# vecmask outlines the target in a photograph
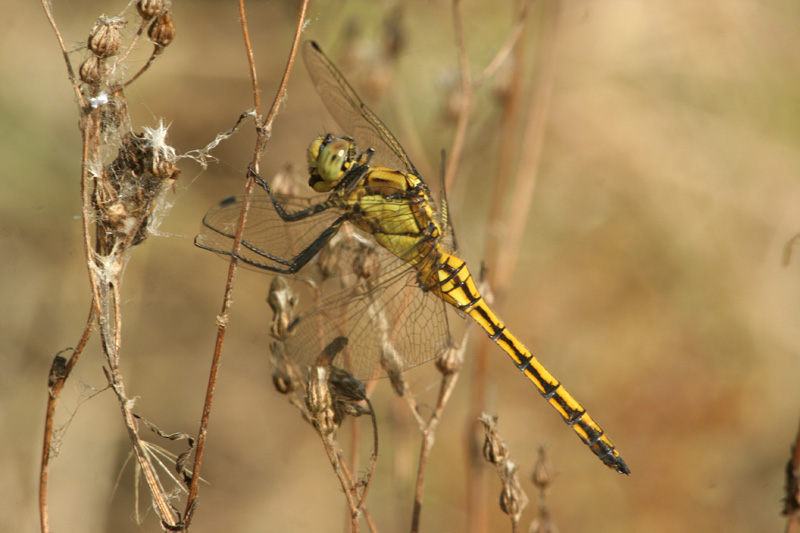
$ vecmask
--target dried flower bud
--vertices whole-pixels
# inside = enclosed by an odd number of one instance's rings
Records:
[[[162,12],[152,23],[148,31],[149,38],[158,46],[165,47],[173,41],[175,36],[175,25],[172,16],[169,12]]]
[[[307,393],[305,399],[309,414],[315,426],[324,435],[330,435],[337,427],[336,420],[336,416],[332,407],[332,400],[328,386],[328,372],[326,367],[314,366],[309,370]]]
[[[125,230],[129,223],[130,213],[123,203],[124,202],[118,200],[104,207],[104,212],[106,219],[111,225],[113,227],[118,230]]]
[[[538,453],[538,458],[534,468],[532,479],[535,486],[541,490],[547,489],[553,482],[555,477],[555,473],[552,465],[546,456],[545,450],[543,446],[539,446]]]
[[[118,27],[123,23],[118,20],[101,17],[91,31],[88,40],[88,48],[97,56],[103,58],[109,57],[117,54],[121,46],[121,33]]]
[[[295,389],[296,380],[294,376],[293,368],[285,352],[285,347],[282,342],[276,341],[271,346],[272,355],[271,359],[272,369],[272,377],[273,383],[277,391],[282,394],[287,394],[291,392]]]
[[[445,376],[451,375],[459,371],[463,363],[463,350],[456,346],[450,345],[437,357],[435,364],[437,369]]]
[[[501,474],[501,479],[503,486],[500,498],[500,504],[501,510],[512,518],[515,523],[518,522],[524,509],[528,503],[528,497],[522,489],[517,474],[517,465],[512,461],[507,461]]]
[[[103,61],[96,55],[92,55],[85,60],[81,65],[79,69],[79,75],[82,81],[88,84],[94,84],[99,82],[107,72],[107,67]]]
[[[165,7],[164,0],[139,0],[137,3],[137,9],[140,15],[145,21],[150,19],[162,11]]]
[[[478,420],[483,424],[485,432],[485,439],[483,449],[483,454],[486,461],[496,466],[504,464],[507,460],[509,453],[506,443],[499,435],[496,428],[497,421],[497,417],[485,414]]]
[[[312,415],[316,414],[326,409],[330,408],[332,402],[327,382],[328,374],[326,368],[314,366],[310,369],[308,377],[308,392],[305,399],[308,408]]]
[[[339,400],[355,402],[366,400],[367,396],[364,384],[349,372],[341,368],[333,367],[330,369],[329,386],[332,394],[338,402]]]
[[[363,251],[355,256],[352,267],[354,272],[359,279],[369,279],[377,273],[380,267],[380,262],[378,261],[377,254],[371,249],[364,249]]]
[[[272,336],[277,339],[282,339],[285,335],[291,322],[294,318],[294,310],[299,300],[299,296],[291,289],[283,276],[276,276],[271,283],[267,301],[273,312],[273,317],[271,329]]]
[[[406,384],[401,371],[402,368],[400,355],[391,343],[385,342],[381,348],[381,366],[389,378],[395,392],[400,398],[405,395]]]
[[[361,381],[356,378],[349,372],[340,368],[335,367],[331,367],[328,383],[333,401],[334,418],[334,422],[338,427],[347,415],[356,417],[367,413],[371,413],[371,409],[366,409],[356,403],[362,401],[367,401],[366,389]]]
[[[67,364],[67,359],[59,354],[54,357],[51,367],[48,380],[48,385],[50,388],[54,387],[57,383],[65,378],[67,374],[66,368]]]

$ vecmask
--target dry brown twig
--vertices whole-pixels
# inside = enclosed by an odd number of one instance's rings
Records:
[[[210,416],[228,320],[238,263],[236,255],[240,247],[243,232],[247,218],[251,195],[255,182],[249,172],[245,190],[245,198],[234,238],[229,269],[225,286],[222,308],[217,321],[217,334],[208,383],[198,434],[197,447],[185,513],[187,530],[191,522],[195,506],[199,481],[199,473],[201,469]],[[277,114],[278,108],[285,95],[288,82],[294,63],[308,7],[308,0],[302,2],[298,16],[298,21],[284,72],[271,107],[266,117],[262,118],[260,91],[252,46],[251,44],[244,1],[239,0],[238,4],[246,53],[248,60],[253,90],[253,95],[257,120],[256,139],[251,167],[258,173],[262,154],[270,135],[273,122]]]
[[[435,433],[441,419],[445,407],[451,395],[457,381],[462,364],[467,345],[467,336],[469,328],[467,328],[461,341],[458,346],[452,346],[439,356],[436,361],[436,366],[442,376],[435,406],[427,421],[422,418],[415,398],[404,379],[402,390],[412,412],[418,423],[422,436],[422,441],[419,456],[411,525],[411,531],[415,533],[419,531],[423,501],[423,492],[429,456],[435,440]],[[397,381],[399,375],[393,379]]]

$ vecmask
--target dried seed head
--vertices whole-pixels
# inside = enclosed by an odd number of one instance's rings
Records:
[[[365,400],[367,398],[365,385],[349,372],[340,368],[333,367],[330,369],[329,384],[329,388],[335,400],[342,400],[354,402]]]
[[[502,465],[507,462],[509,453],[506,443],[499,435],[496,428],[497,422],[497,417],[485,414],[478,420],[483,424],[485,432],[485,439],[483,449],[483,454],[486,461],[496,466]]]
[[[137,9],[141,17],[145,20],[149,20],[163,10],[165,6],[164,0],[139,0],[137,3]]]
[[[177,174],[181,173],[174,164],[173,162],[154,154],[151,165],[150,172],[156,178],[164,180],[169,179],[177,179]]]
[[[94,84],[100,82],[103,77],[108,73],[108,67],[102,59],[95,55],[90,55],[81,65],[79,69],[79,75],[82,81],[88,84]]]
[[[166,11],[158,15],[151,25],[148,31],[149,38],[157,45],[161,47],[165,47],[173,41],[175,36],[175,26],[174,21],[170,12]]]
[[[341,270],[341,254],[342,248],[341,241],[342,239],[341,234],[337,234],[327,243],[317,255],[316,265],[324,281],[339,274]]]
[[[552,465],[546,456],[545,449],[543,446],[539,446],[538,453],[538,458],[534,468],[532,478],[534,485],[542,491],[548,488],[553,482],[555,478],[555,473]]]
[[[298,295],[291,289],[285,279],[280,276],[276,276],[271,283],[267,301],[273,311],[273,319],[271,329],[272,336],[277,339],[281,339],[285,336],[289,326],[294,318],[294,309],[298,303],[299,299]]]
[[[361,252],[356,255],[353,261],[353,271],[359,279],[369,279],[376,274],[380,267],[380,263],[373,249],[364,248]]]
[[[130,213],[122,201],[117,200],[112,203],[105,206],[103,210],[107,220],[111,226],[118,230],[124,230],[128,220],[130,217]]]
[[[332,400],[328,386],[328,368],[321,366],[314,366],[309,370],[307,393],[305,399],[309,414],[315,426],[319,430],[321,434],[326,435],[333,433],[337,426],[336,415],[332,407]]]
[[[273,383],[277,391],[283,394],[287,394],[295,390],[296,381],[295,376],[294,369],[285,352],[285,345],[281,342],[277,341],[271,344],[272,358],[271,356],[272,376]]]
[[[117,54],[121,46],[121,33],[119,27],[124,23],[118,19],[109,19],[103,16],[95,24],[89,35],[88,42],[88,46],[94,55],[103,58],[109,57]]]
[[[405,393],[406,384],[401,371],[401,358],[399,354],[392,344],[385,342],[381,349],[381,366],[389,378],[395,392],[398,396],[403,397]]]
[[[437,368],[443,375],[447,376],[451,375],[459,371],[463,363],[463,351],[454,345],[449,345],[437,358],[435,363]]]
[[[371,411],[360,406],[357,402],[367,400],[366,389],[361,381],[354,377],[350,372],[336,367],[331,367],[328,383],[330,392],[333,400],[334,417],[334,421],[337,426],[341,423],[346,415],[355,416],[360,416]]]
[[[282,368],[280,370],[277,366],[273,366],[272,377],[273,385],[280,394],[290,394],[294,389],[294,384],[288,374],[284,372]]]
[[[503,487],[500,497],[500,506],[502,511],[511,517],[517,523],[524,509],[528,503],[528,497],[522,489],[517,476],[517,465],[512,461],[507,461],[504,466],[501,475]]]

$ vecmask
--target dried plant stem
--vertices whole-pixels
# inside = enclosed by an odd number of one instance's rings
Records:
[[[150,22],[149,20],[142,19],[136,33],[131,41],[125,51],[120,54],[115,62],[115,68],[122,64],[128,57],[135,47],[144,30]],[[140,71],[124,84],[125,87],[138,78],[142,71],[149,67],[149,61]]]
[[[88,114],[84,134],[84,148],[82,189],[83,201],[84,245],[89,264],[90,281],[98,314],[98,322],[102,348],[109,368],[104,370],[107,378],[118,399],[123,416],[123,420],[129,435],[138,464],[142,471],[163,524],[167,527],[175,528],[181,519],[168,503],[164,490],[161,486],[139,438],[137,425],[133,412],[133,402],[127,396],[122,375],[119,368],[122,324],[122,314],[119,306],[122,268],[125,254],[138,232],[130,232],[124,240],[115,242],[111,250],[105,250],[106,246],[98,234],[96,238],[98,251],[93,249],[90,225],[93,213],[89,191],[90,167],[101,168],[101,159],[99,151],[100,109],[94,109]]]
[[[347,501],[350,515],[351,532],[358,533],[359,529],[359,524],[358,520],[360,511],[359,502],[356,501],[357,493],[351,474],[345,463],[341,460],[337,443],[332,433],[324,434],[320,431],[326,453],[341,485]]]
[[[445,189],[449,190],[457,173],[463,150],[472,107],[473,93],[473,87],[467,54],[461,0],[453,0],[452,6],[455,30],[455,34],[461,84],[461,97],[456,129],[453,142],[450,151],[450,158],[445,173]]]
[[[415,488],[415,493],[411,524],[411,533],[419,532],[423,500],[423,493],[429,455],[435,441],[435,433],[442,416],[445,407],[448,402],[457,381],[461,364],[467,345],[467,337],[469,328],[467,328],[459,346],[449,348],[454,351],[454,355],[450,360],[458,362],[451,366],[451,370],[443,372],[436,404],[432,413],[427,421],[423,420],[419,412],[418,405],[414,396],[406,384],[404,396],[420,426],[422,437]]]
[[[541,46],[538,53],[538,68],[522,140],[522,150],[517,172],[515,192],[508,212],[512,222],[507,225],[505,244],[499,251],[496,277],[497,289],[501,294],[506,292],[516,266],[516,261],[537,181],[549,112],[555,71],[555,54],[558,37],[558,24],[560,3],[556,1],[546,1],[547,8],[541,30]]]
[[[411,532],[415,533],[419,531],[423,500],[424,483],[426,474],[429,455],[435,441],[435,432],[441,419],[442,412],[449,399],[458,377],[458,373],[443,376],[440,386],[439,396],[433,413],[425,426],[421,428],[422,438],[415,488],[415,495],[412,515]]]
[[[372,481],[377,463],[378,451],[378,433],[377,424],[374,411],[371,403],[368,399],[375,387],[377,381],[373,380],[367,383],[366,388],[367,402],[371,413],[370,418],[372,423],[373,437],[373,449],[370,458],[369,475],[360,499],[361,501],[360,505],[366,500],[366,496]],[[355,417],[351,418],[352,424],[351,429],[350,462],[353,466],[354,470],[358,471],[360,442],[360,423],[361,417]]]
[[[474,83],[476,89],[483,85],[487,80],[494,76],[500,67],[512,51],[517,54],[521,51],[521,47],[516,45],[521,41],[525,42],[524,35],[527,26],[526,24],[530,6],[534,0],[521,0],[516,16],[516,21],[508,37],[484,70]],[[519,62],[515,60],[515,64]]]
[[[77,100],[81,108],[85,108],[86,104],[70,61],[66,47],[59,29],[52,14],[51,5],[50,0],[42,0],[42,4],[47,18],[55,34],[59,44],[68,73],[68,78],[75,92]]]
[[[66,363],[62,371],[58,372],[51,370],[48,400],[46,411],[42,455],[40,467],[39,492],[40,527],[42,532],[46,533],[50,531],[49,525],[47,499],[49,465],[50,461],[53,443],[53,427],[55,410],[59,401],[61,392],[68,376],[79,360],[82,354],[94,328],[96,316],[96,306],[92,303],[82,335],[70,358]]]
[[[206,396],[197,439],[197,446],[186,508],[186,527],[188,531],[195,506],[206,439],[209,420],[229,315],[238,263],[236,257],[240,246],[249,208],[251,193],[255,183],[251,175],[245,187],[245,197],[234,240],[229,269],[223,298],[222,309],[217,321],[218,331],[211,366]],[[267,117],[257,124],[257,132],[252,168],[258,173],[260,159],[280,103],[284,98],[289,77],[291,73],[305,20],[309,0],[304,0],[301,5],[294,37],[284,74]],[[245,48],[250,69],[257,118],[261,116],[260,88],[258,82],[244,4],[243,0],[238,2]]]

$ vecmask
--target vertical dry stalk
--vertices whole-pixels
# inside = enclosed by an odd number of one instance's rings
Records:
[[[111,387],[117,396],[138,466],[144,475],[156,509],[165,527],[175,528],[181,519],[168,504],[168,498],[154,471],[140,437],[133,411],[133,401],[128,398],[120,368],[122,320],[120,309],[122,273],[129,249],[143,240],[159,194],[176,180],[180,172],[175,166],[175,151],[165,143],[166,129],[160,127],[138,135],[130,132],[126,100],[123,89],[127,85],[114,77],[118,67],[135,45],[143,29],[149,25],[155,48],[152,55],[156,56],[175,37],[169,6],[159,3],[159,18],[151,24],[141,11],[139,29],[124,53],[120,55],[123,38],[120,29],[126,22],[122,15],[110,18],[101,15],[92,29],[87,42],[90,54],[81,66],[78,80],[48,2],[43,1],[43,7],[59,42],[70,80],[80,105],[80,128],[82,133],[81,182],[83,241],[92,294],[92,306],[80,341],[69,362],[57,357],[51,370],[40,478],[40,526],[42,531],[49,531],[47,504],[48,469],[51,453],[54,414],[63,385],[83,352],[96,320],[107,365],[104,371]],[[116,152],[116,158],[110,162],[104,161],[104,155]]]
[[[452,346],[439,356],[436,362],[436,367],[442,375],[437,401],[433,411],[427,421],[422,418],[415,397],[405,381],[398,375],[392,377],[396,390],[401,390],[411,410],[419,425],[422,436],[422,441],[419,455],[414,502],[412,512],[411,529],[412,533],[419,531],[423,501],[423,492],[429,456],[435,440],[435,433],[446,405],[456,384],[467,345],[467,328],[459,345]]]
[[[250,196],[255,183],[250,173],[245,189],[245,197],[234,240],[221,311],[217,321],[218,329],[197,441],[197,448],[185,511],[186,529],[189,527],[195,507],[208,426],[227,325],[238,263],[236,256],[240,247],[242,236],[248,213]],[[293,67],[308,6],[308,0],[304,0],[301,5],[294,37],[282,78],[271,107],[266,117],[262,118],[259,86],[253,51],[250,40],[244,1],[240,0],[238,3],[244,41],[252,83],[255,108],[257,119],[256,140],[251,168],[258,172],[261,156],[268,141],[274,119],[277,114],[278,106],[285,96],[287,84]]]

